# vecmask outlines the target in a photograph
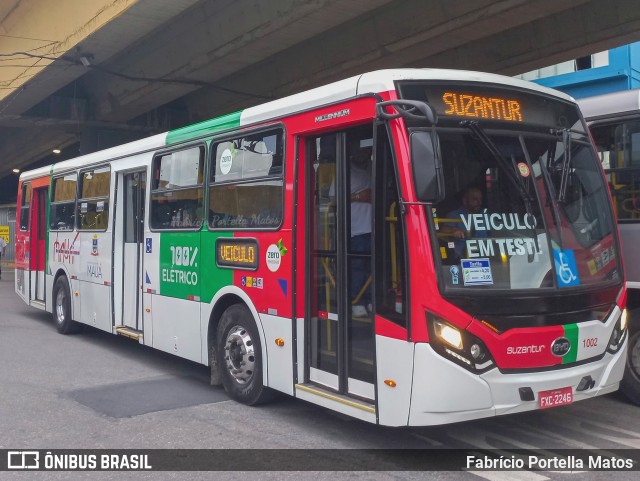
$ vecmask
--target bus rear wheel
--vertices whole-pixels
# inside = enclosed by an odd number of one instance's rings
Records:
[[[80,324],[72,320],[71,315],[71,299],[68,281],[65,276],[61,276],[55,281],[53,292],[53,316],[58,332],[65,334],[70,334],[78,332],[82,328]]]
[[[222,374],[222,382],[228,394],[234,399],[244,404],[253,405],[266,402],[272,398],[271,391],[263,383],[262,349],[259,334],[251,312],[244,305],[236,304],[226,309],[220,319],[217,332],[217,348],[218,364]]]
[[[640,406],[640,329],[636,329],[630,332],[631,335],[629,341],[627,362],[622,382],[621,383],[621,390],[633,403]]]

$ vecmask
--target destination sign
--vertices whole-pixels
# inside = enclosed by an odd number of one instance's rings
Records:
[[[258,269],[258,244],[256,239],[244,238],[219,238],[216,242],[216,262],[218,267],[254,270]]]
[[[491,119],[518,122],[522,122],[523,119],[520,102],[514,99],[492,96],[486,96],[457,92],[444,92],[442,96],[442,100],[447,107],[443,114],[448,115],[453,115],[462,117]]]
[[[568,99],[558,98],[544,92],[535,90],[541,87],[526,88],[504,84],[457,81],[453,82],[419,81],[399,81],[397,88],[401,99],[425,102],[435,110],[438,116],[438,126],[451,126],[460,127],[460,120],[474,120],[485,126],[492,124],[508,125],[519,129],[526,125],[569,130],[586,133],[585,126],[580,117],[577,105]]]

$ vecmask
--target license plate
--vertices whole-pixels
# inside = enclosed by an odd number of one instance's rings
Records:
[[[546,391],[542,391],[538,393],[540,409],[550,408],[552,407],[571,404],[573,401],[573,394],[572,387],[566,387],[564,388]]]

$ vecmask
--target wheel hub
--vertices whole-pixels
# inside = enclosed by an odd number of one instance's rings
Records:
[[[55,310],[56,310],[57,321],[60,323],[64,322],[65,318],[64,298],[65,298],[63,290],[59,289],[56,296]]]
[[[237,382],[244,384],[248,382],[253,374],[255,363],[255,358],[253,342],[249,334],[246,329],[240,326],[235,326],[229,330],[225,344],[225,361],[227,369]]]

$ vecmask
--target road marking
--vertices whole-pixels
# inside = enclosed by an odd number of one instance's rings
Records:
[[[510,421],[514,424],[511,428],[522,432],[526,434],[531,434],[532,432],[536,432],[546,437],[565,442],[570,446],[585,449],[602,449],[600,448],[562,435],[556,432],[541,428],[538,428],[526,423]]]
[[[608,424],[600,422],[593,420],[587,420],[587,422],[583,418],[581,424],[590,424],[605,430],[609,431],[613,431],[630,436],[631,439],[635,440],[639,440],[637,431],[632,431]]]
[[[421,440],[425,442],[431,446],[443,446],[443,443],[441,442],[428,437],[414,432],[410,432],[412,436]]]
[[[564,423],[567,423],[567,418],[571,418],[576,430],[580,432],[586,433],[592,436],[633,448],[640,449],[640,439],[637,432],[632,431],[601,422],[590,420],[587,421],[582,417],[571,414],[562,416]],[[617,432],[631,437],[629,438],[614,436],[591,429],[586,428],[590,425],[594,426],[604,430]],[[589,449],[613,449],[610,447],[605,448],[601,446],[599,447],[589,447]],[[559,416],[555,413],[549,413],[554,416]]]
[[[490,481],[544,481],[550,479],[550,478],[528,471],[467,471],[470,473],[486,479]]]

